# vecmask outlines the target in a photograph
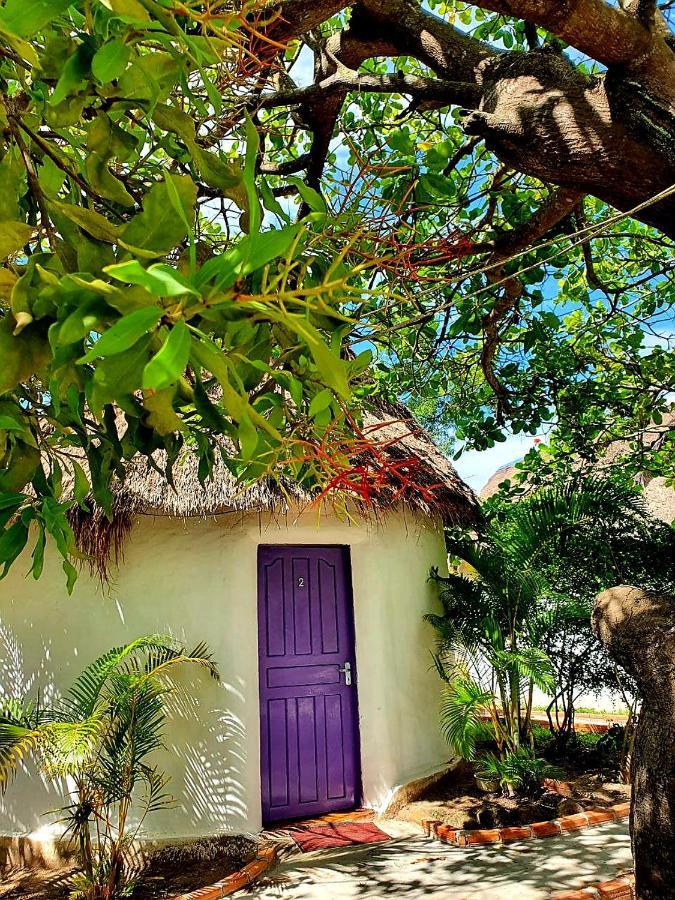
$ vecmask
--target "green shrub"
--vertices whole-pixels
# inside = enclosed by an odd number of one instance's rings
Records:
[[[533,752],[525,748],[521,748],[507,754],[503,758],[491,753],[481,757],[477,768],[476,775],[483,780],[498,781],[500,785],[510,795],[518,792],[530,795],[540,789],[545,778],[560,778],[562,771],[541,758],[536,757]]]

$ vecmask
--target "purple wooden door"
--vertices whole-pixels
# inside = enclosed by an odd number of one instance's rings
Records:
[[[258,560],[258,605],[261,719],[261,769],[263,821],[268,822],[320,814],[353,807],[358,801],[359,759],[353,627],[348,549],[339,547],[260,546]]]

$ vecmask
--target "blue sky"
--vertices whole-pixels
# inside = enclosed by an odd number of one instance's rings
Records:
[[[480,451],[473,450],[467,451],[453,464],[462,478],[477,492],[481,489],[498,468],[520,460],[534,444],[536,438],[530,435],[519,434],[508,437],[506,441],[497,444],[488,450]]]

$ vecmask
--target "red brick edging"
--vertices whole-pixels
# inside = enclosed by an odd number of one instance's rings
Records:
[[[603,900],[611,900],[635,900],[635,888],[634,877],[632,873],[626,873],[612,880],[599,883],[582,889],[567,891],[554,895],[553,900]]]
[[[452,827],[437,821],[427,821],[423,823],[427,834],[432,835],[445,842],[463,847],[493,843],[508,843],[535,838],[541,838],[561,835],[587,827],[603,824],[627,817],[630,812],[630,802],[612,805],[609,809],[593,809],[586,812],[562,817],[554,820],[539,822],[524,826],[489,829],[465,830]]]
[[[258,851],[256,857],[241,869],[222,880],[215,883],[188,893],[176,896],[171,900],[218,900],[233,893],[241,888],[249,886],[267,871],[276,861],[276,849],[272,847],[267,847]]]

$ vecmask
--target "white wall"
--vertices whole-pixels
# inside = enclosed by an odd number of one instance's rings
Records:
[[[426,579],[431,565],[445,566],[445,552],[440,524],[399,512],[376,524],[349,525],[330,515],[308,512],[298,518],[232,514],[205,521],[139,517],[127,542],[124,562],[112,587],[103,589],[83,571],[70,598],[55,552],[50,553],[40,581],[25,578],[28,558],[20,559],[0,586],[0,694],[20,695],[40,689],[45,700],[68,687],[81,669],[105,649],[151,632],[171,633],[188,644],[206,640],[221,670],[220,684],[197,672],[190,672],[189,699],[173,710],[167,733],[168,749],[157,762],[171,774],[176,808],[155,814],[147,820],[146,834],[170,837],[194,836],[223,831],[256,831],[260,826],[258,670],[256,596],[258,543],[348,544],[351,549],[355,603],[356,642],[364,802],[381,806],[396,785],[434,770],[450,755],[438,732],[438,678],[430,668],[433,633],[421,618],[438,601]],[[34,773],[21,773],[0,799],[0,834],[45,833],[44,812],[60,805],[59,791],[42,783]]]

